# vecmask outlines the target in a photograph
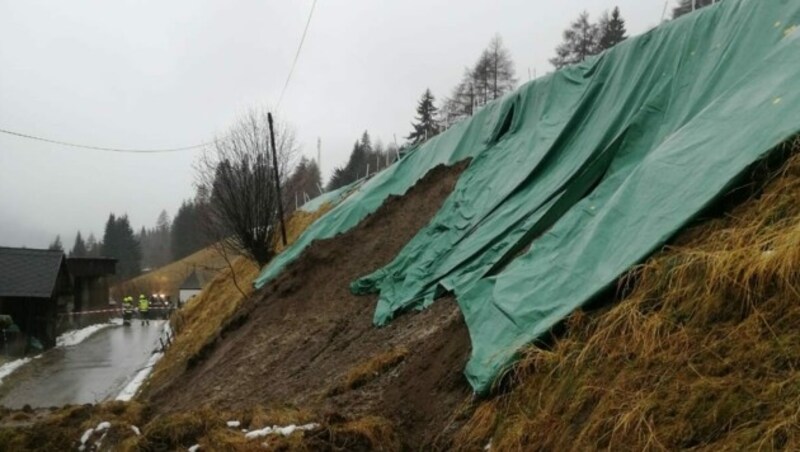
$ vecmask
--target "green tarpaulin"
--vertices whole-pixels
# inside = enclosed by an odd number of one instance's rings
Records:
[[[454,291],[470,331],[473,349],[466,374],[476,391],[484,391],[520,348],[548,331],[553,325],[616,281],[621,274],[651,253],[730,187],[747,168],[800,129],[800,30],[800,2],[781,0],[726,0],[622,43],[601,55],[528,84],[426,144],[377,177],[309,229],[300,242],[267,268],[256,284],[263,284],[315,237],[329,237],[350,228],[391,194],[403,192],[436,163],[450,163],[469,156],[474,158],[443,207],[389,265],[353,283],[354,293],[381,292],[374,322],[384,324],[400,311],[423,307],[445,291]]]

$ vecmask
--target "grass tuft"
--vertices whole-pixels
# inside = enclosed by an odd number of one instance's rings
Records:
[[[488,402],[498,410],[493,422],[482,404],[455,439],[455,447],[468,448],[484,440],[499,450],[561,450],[565,449],[658,450],[684,449],[715,450],[800,449],[800,313],[800,142],[789,143],[791,155],[779,170],[773,171],[755,195],[720,217],[687,229],[668,247],[631,272],[620,282],[620,302],[593,313],[577,313],[566,322],[566,332],[547,350],[530,348],[510,375],[511,390]]]

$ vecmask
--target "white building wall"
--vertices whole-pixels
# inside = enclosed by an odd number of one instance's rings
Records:
[[[201,292],[201,290],[199,289],[180,289],[179,292],[179,299],[180,303],[184,303]]]

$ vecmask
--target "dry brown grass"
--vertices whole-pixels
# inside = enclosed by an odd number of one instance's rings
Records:
[[[194,271],[198,272],[201,284],[211,280],[227,267],[224,258],[217,253],[213,248],[209,247],[184,258],[130,280],[118,284],[111,288],[111,296],[118,300],[127,295],[136,296],[141,293],[147,294],[156,293],[162,293],[170,295],[173,299],[177,299],[179,289],[184,280]]]
[[[251,283],[261,270],[253,262],[241,257],[235,257],[231,263],[236,279],[236,284],[229,268],[223,270],[178,312],[173,317],[172,322],[177,333],[173,343],[164,356],[157,364],[151,377],[143,389],[145,395],[153,388],[163,387],[182,373],[190,361],[197,358],[203,350],[215,341],[224,327],[239,309],[253,290]],[[287,223],[287,237],[290,243],[296,240],[306,227],[330,209],[327,205],[312,213],[296,211]]]
[[[16,425],[12,428],[6,425],[6,418],[0,424],[0,450],[32,450],[55,451],[76,449],[84,432],[104,421],[111,422],[111,427],[106,432],[102,443],[105,448],[112,444],[117,445],[116,450],[130,450],[124,445],[136,436],[130,426],[140,425],[143,421],[141,405],[135,402],[128,403],[118,402],[106,402],[98,405],[68,406],[48,412],[39,411],[30,413],[31,423],[23,425]],[[100,439],[101,434],[96,434],[90,439],[91,444]],[[10,417],[16,419],[21,412],[10,412]]]
[[[408,349],[403,346],[395,347],[387,351],[373,356],[350,369],[339,382],[326,392],[329,396],[343,393],[361,387],[402,362],[406,358],[409,353]]]
[[[512,391],[488,402],[499,410],[495,418],[479,408],[457,439],[457,447],[470,448],[490,441],[497,450],[670,450],[684,448],[706,450],[800,449],[800,321],[800,154],[800,144],[794,143],[794,154],[766,185],[764,192],[724,216],[685,231],[671,246],[631,272],[622,282],[623,299],[617,305],[592,315],[577,313],[569,320],[566,333],[548,350],[531,348],[511,376]]]

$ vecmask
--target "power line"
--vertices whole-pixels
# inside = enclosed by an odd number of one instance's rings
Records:
[[[165,153],[187,151],[204,147],[213,143],[207,142],[195,145],[175,148],[155,149],[131,149],[86,145],[56,140],[4,129],[0,129],[0,133],[33,140],[84,149],[108,152],[129,153]],[[276,108],[279,109],[291,79],[303,47],[317,1],[313,0],[306,24],[293,61],[285,83],[281,92]]]
[[[283,98],[292,76],[303,46],[309,27],[313,14],[317,0],[313,0],[310,12],[299,44],[292,64],[285,83],[280,95],[279,100],[275,109],[279,109]]]
[[[156,149],[132,149],[105,147],[79,144],[46,138],[27,134],[3,129],[0,129],[0,133],[38,141],[84,149],[109,152],[130,153],[163,153],[187,151],[203,147],[211,143],[207,142],[190,146],[174,148]]]

